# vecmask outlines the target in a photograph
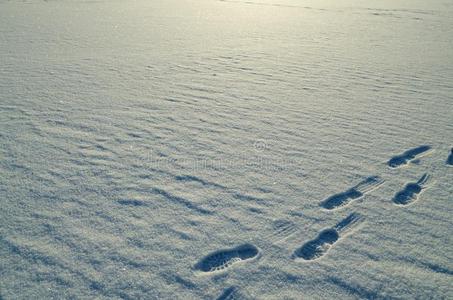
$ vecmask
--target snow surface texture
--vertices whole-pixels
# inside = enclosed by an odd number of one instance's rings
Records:
[[[380,298],[414,299],[453,299],[452,193],[453,93],[453,5],[452,1],[278,0],[225,1],[205,0],[127,1],[0,1],[0,299],[335,299]]]

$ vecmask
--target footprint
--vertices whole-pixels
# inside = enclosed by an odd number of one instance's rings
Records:
[[[447,159],[447,165],[453,166],[453,148],[452,148],[450,153]]]
[[[431,176],[426,173],[415,183],[410,183],[406,184],[405,188],[399,192],[394,196],[393,201],[396,205],[405,206],[410,204],[418,200],[419,195],[425,190],[430,187],[431,180]]]
[[[345,236],[349,232],[353,229],[357,228],[359,224],[363,223],[364,217],[357,213],[352,213],[333,227],[324,230],[314,239],[307,242],[299,248],[295,250],[292,256],[293,259],[314,260],[323,257],[336,243],[340,238]]]
[[[205,273],[211,273],[216,272],[223,271],[227,269],[235,264],[258,258],[260,253],[259,249],[255,246],[251,244],[244,244],[237,247],[228,249],[220,250],[212,253],[208,255],[195,265],[195,269]]]
[[[411,162],[415,159],[423,155],[425,155],[429,153],[428,151],[432,149],[432,147],[428,145],[424,145],[405,151],[403,154],[395,156],[388,161],[388,163],[389,167],[394,168],[398,168],[402,166],[406,165]]]
[[[344,192],[333,195],[328,198],[321,203],[321,207],[326,209],[331,210],[346,206],[354,200],[360,199],[362,197],[367,193],[377,188],[384,183],[384,180],[378,176],[372,176],[367,178],[355,186]]]
[[[260,240],[264,240],[270,243],[269,245],[265,245],[264,248],[259,249],[250,242],[231,249],[226,249],[214,252],[208,255],[195,265],[195,269],[205,273],[209,273],[226,270],[226,269],[239,262],[255,259],[259,258],[263,249],[267,250],[269,248],[287,239],[300,230],[292,221],[278,219],[272,223],[272,232],[269,234],[261,238]]]

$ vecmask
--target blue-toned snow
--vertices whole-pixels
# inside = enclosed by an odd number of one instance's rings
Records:
[[[447,163],[453,144],[453,2],[446,0],[385,0],[381,1],[285,0],[217,1],[211,0],[115,1],[1,1],[0,6],[0,299],[252,299],[453,299],[453,168]],[[408,205],[396,205],[392,199],[410,183],[416,183],[426,172],[430,179]],[[335,207],[326,210],[321,203],[338,194]],[[408,161],[394,169],[387,164],[396,156]],[[370,186],[365,179],[376,176],[384,183]],[[349,215],[360,216],[360,222],[349,225]]]

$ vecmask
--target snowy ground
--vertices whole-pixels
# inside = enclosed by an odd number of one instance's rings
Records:
[[[257,0],[245,1],[184,0],[142,1],[0,1],[0,299],[306,299],[396,298],[401,299],[453,299],[452,183],[453,167],[447,163],[453,142],[453,2],[446,0],[422,1]]]

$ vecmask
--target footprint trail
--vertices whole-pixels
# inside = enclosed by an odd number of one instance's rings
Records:
[[[398,168],[408,164],[418,158],[425,155],[429,154],[431,151],[432,147],[428,145],[421,145],[421,146],[405,151],[403,154],[392,157],[387,163],[390,168]]]
[[[343,237],[354,229],[358,227],[358,225],[362,224],[364,220],[363,216],[357,213],[352,213],[333,227],[323,230],[316,238],[305,243],[300,248],[296,249],[292,256],[293,259],[314,260],[323,257],[338,241],[342,237]]]
[[[367,178],[355,186],[341,193],[336,194],[331,196],[325,200],[321,203],[321,207],[326,209],[331,210],[337,209],[349,205],[353,201],[362,198],[366,194],[372,191],[377,188],[384,183],[384,180],[378,176],[372,176]]]
[[[432,181],[431,176],[426,173],[416,182],[408,183],[404,188],[404,189],[399,192],[394,196],[393,201],[396,205],[405,206],[410,204],[418,200],[419,195],[425,190],[431,186]]]

